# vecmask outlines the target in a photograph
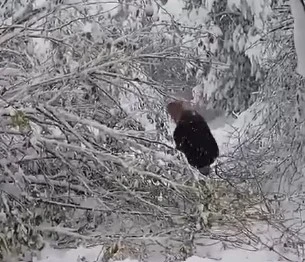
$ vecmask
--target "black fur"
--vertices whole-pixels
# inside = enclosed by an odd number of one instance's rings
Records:
[[[198,169],[210,166],[216,159],[219,155],[219,149],[216,141],[213,136],[207,123],[203,117],[195,111],[188,110],[184,110],[174,132],[174,139],[176,144],[176,148],[180,151],[184,153],[190,165]]]

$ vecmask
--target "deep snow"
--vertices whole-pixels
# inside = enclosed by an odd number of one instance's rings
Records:
[[[239,262],[243,261],[248,262],[258,262],[279,261],[279,255],[274,252],[267,250],[251,251],[235,248],[237,249],[224,249],[220,243],[212,244],[197,248],[196,256],[188,258],[185,262],[213,262],[217,261],[226,262]],[[103,246],[99,246],[90,248],[80,247],[76,249],[64,250],[57,250],[53,249],[48,246],[42,250],[39,259],[35,258],[34,262],[76,262],[81,261],[82,256],[86,258],[88,262],[97,262]],[[225,117],[216,118],[210,125],[218,128],[212,129],[212,131],[221,149],[227,152],[235,141],[227,141],[233,129],[243,130],[246,125],[253,117],[250,109],[239,116],[236,120],[223,118]],[[270,233],[266,228],[264,235],[264,239],[272,239],[273,232]],[[150,262],[160,262],[161,257],[151,256],[153,257],[147,259]],[[128,262],[137,262],[136,260],[122,260]],[[257,228],[253,227],[253,231],[257,232]],[[205,240],[206,244],[210,240]]]

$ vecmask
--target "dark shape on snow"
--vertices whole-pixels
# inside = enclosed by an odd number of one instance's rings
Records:
[[[204,118],[198,113],[194,110],[185,109],[182,102],[173,102],[168,104],[167,110],[176,124],[173,136],[176,144],[176,148],[180,151],[184,153],[190,165],[200,170],[203,170],[203,174],[208,174],[210,169],[209,167],[216,159],[219,155],[219,149],[216,141],[212,134],[208,125]]]

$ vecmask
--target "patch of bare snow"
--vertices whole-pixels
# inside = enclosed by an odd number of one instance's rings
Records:
[[[260,123],[263,122],[261,118],[262,114],[256,114],[264,108],[264,104],[260,103],[256,103],[238,116],[237,119],[222,117],[216,118],[213,122],[208,124],[211,126],[211,131],[215,138],[220,148],[221,154],[226,154],[239,142],[238,138],[246,134],[249,128],[254,132],[254,128],[258,128]],[[218,127],[214,128],[213,129],[213,125]]]
[[[252,251],[240,249],[229,249],[219,252],[219,258],[212,258],[197,256],[193,256],[186,259],[185,262],[213,262],[217,261],[222,262],[274,262],[281,261],[278,254],[274,252],[267,250]],[[64,250],[56,250],[49,247],[43,250],[39,259],[35,258],[33,262],[75,262],[82,261],[82,257],[83,258],[87,259],[83,261],[94,262],[99,261],[100,254],[103,246],[95,246],[97,247],[88,248],[80,247],[76,249]],[[127,262],[139,262],[136,260],[126,259],[120,261]],[[149,258],[148,259],[149,262],[163,262],[159,260],[153,260]],[[119,262],[118,260],[112,262]]]
[[[33,2],[33,8],[36,9],[42,8],[46,6],[47,4],[47,0],[37,0]]]

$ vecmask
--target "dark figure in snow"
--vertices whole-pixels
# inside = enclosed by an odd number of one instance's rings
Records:
[[[206,175],[210,172],[210,166],[216,159],[219,155],[219,149],[216,141],[213,136],[207,123],[203,117],[199,113],[194,110],[185,108],[182,102],[172,102],[168,104],[167,109],[168,112],[176,124],[173,136],[175,141],[177,150],[178,150],[184,153],[190,165],[198,169],[202,173]]]

